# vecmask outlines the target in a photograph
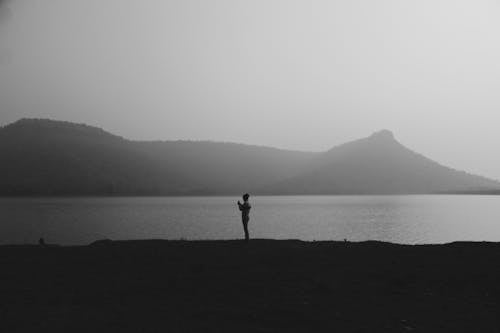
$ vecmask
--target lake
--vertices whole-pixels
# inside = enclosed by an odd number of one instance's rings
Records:
[[[429,195],[411,196],[257,196],[250,199],[252,206],[249,225],[251,237],[260,238],[315,240],[348,240],[352,241],[377,240],[408,244],[425,243],[442,243],[462,240],[479,241],[500,241],[500,196],[461,196]],[[41,236],[48,242],[68,245],[87,244],[100,239],[185,239],[189,240],[208,239],[230,239],[241,238],[243,234],[239,212],[236,205],[237,197],[124,197],[120,198],[0,198],[0,244],[36,243]]]

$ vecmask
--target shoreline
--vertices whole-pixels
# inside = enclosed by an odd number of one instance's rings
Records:
[[[352,240],[312,240],[290,239],[256,238],[251,239],[249,243],[245,243],[244,239],[171,239],[152,238],[148,239],[99,239],[86,244],[70,244],[48,243],[43,246],[37,243],[22,243],[0,244],[0,250],[4,248],[57,248],[61,249],[66,248],[82,248],[98,246],[112,246],[141,245],[161,245],[198,244],[219,246],[226,245],[235,245],[240,244],[249,246],[256,243],[262,244],[265,243],[296,243],[304,245],[316,245],[320,246],[329,245],[346,245],[366,246],[370,245],[387,246],[416,247],[435,247],[458,246],[500,245],[500,241],[483,241],[463,240],[440,243],[399,243],[386,241],[376,240],[350,241]]]

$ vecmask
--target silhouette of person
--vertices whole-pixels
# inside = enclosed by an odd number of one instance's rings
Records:
[[[44,238],[40,238],[39,241],[39,246],[43,247],[47,246],[46,245]]]
[[[249,220],[249,215],[251,207],[251,206],[248,201],[249,197],[250,197],[248,193],[247,193],[242,196],[244,202],[242,203],[239,201],[237,202],[239,210],[241,211],[242,216],[242,220],[245,236],[245,241],[248,242],[249,240],[248,224]]]

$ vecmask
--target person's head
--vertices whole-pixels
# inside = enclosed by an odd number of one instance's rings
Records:
[[[250,196],[247,192],[246,195],[245,193],[242,197],[244,201],[248,201],[248,200]]]

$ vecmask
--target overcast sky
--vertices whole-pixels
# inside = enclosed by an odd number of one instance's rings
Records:
[[[229,141],[293,149],[321,151],[348,140],[366,136],[383,128],[391,129],[403,144],[446,165],[500,179],[500,2],[496,0],[377,0],[302,0],[147,0],[135,1],[113,0],[0,0],[0,124],[6,124],[23,117],[38,117],[87,123],[132,139],[183,139]]]

